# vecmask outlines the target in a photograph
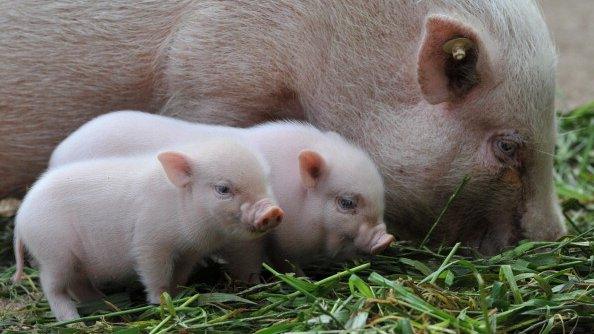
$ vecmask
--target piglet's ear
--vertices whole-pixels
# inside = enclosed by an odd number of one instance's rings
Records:
[[[444,102],[451,102],[461,99],[488,76],[489,70],[487,51],[483,46],[485,41],[480,40],[478,33],[472,28],[452,18],[442,15],[432,15],[427,18],[424,33],[418,55],[418,82],[424,98],[431,104],[438,104]]]
[[[308,150],[302,150],[299,155],[299,162],[300,174],[303,185],[307,188],[314,188],[318,184],[319,180],[327,168],[324,160],[322,156],[318,153],[314,151]]]
[[[192,171],[190,161],[188,157],[181,153],[175,152],[162,152],[157,157],[161,164],[168,178],[172,184],[179,187],[183,187],[190,183],[192,176]]]

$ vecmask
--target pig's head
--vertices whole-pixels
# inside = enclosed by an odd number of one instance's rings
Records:
[[[206,143],[189,154],[171,151],[160,153],[158,158],[170,182],[181,189],[183,196],[182,211],[186,216],[185,221],[190,225],[198,223],[209,224],[227,238],[248,239],[257,237],[277,226],[282,220],[284,213],[276,204],[268,182],[267,166],[261,158],[245,147],[233,141],[221,140]]]
[[[522,239],[551,240],[564,234],[553,185],[553,159],[555,138],[554,93],[555,50],[537,5],[530,1],[447,1],[411,1],[406,4],[386,6],[380,10],[366,2],[345,13],[329,17],[323,25],[335,32],[320,36],[318,58],[307,58],[315,65],[309,73],[308,86],[299,88],[308,93],[301,98],[309,120],[319,126],[337,131],[366,148],[379,166],[386,185],[386,216],[396,234],[402,238],[422,239],[465,175],[472,177],[447,212],[431,237],[434,243],[451,243],[460,241],[485,253],[493,253]]]
[[[384,206],[384,189],[381,177],[376,167],[368,156],[360,150],[349,147],[344,147],[346,143],[341,139],[336,138],[341,142],[331,148],[323,149],[319,152],[311,150],[303,150],[299,155],[299,167],[302,185],[308,190],[304,200],[305,216],[310,215],[311,219],[316,221],[326,255],[331,257],[344,258],[349,258],[356,255],[357,251],[368,254],[376,254],[387,248],[395,238],[386,232],[386,226],[383,220]]]

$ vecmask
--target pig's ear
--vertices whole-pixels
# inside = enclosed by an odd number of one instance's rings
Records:
[[[427,18],[424,33],[418,55],[418,66],[417,70],[419,87],[425,99],[431,104],[438,104],[444,102],[452,102],[461,99],[488,76],[490,72],[488,62],[487,51],[484,47],[485,42],[479,38],[479,34],[472,28],[452,18],[442,15],[432,15]]]
[[[179,187],[183,187],[190,183],[192,176],[192,170],[189,158],[183,154],[176,152],[161,152],[157,157],[161,164],[168,178],[172,184]]]
[[[318,153],[314,151],[310,150],[302,150],[299,155],[299,162],[300,174],[303,185],[307,188],[314,188],[318,183],[320,178],[323,174],[325,172],[326,166],[325,162],[322,156]]]

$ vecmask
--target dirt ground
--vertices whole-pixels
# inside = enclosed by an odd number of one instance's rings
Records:
[[[540,0],[543,8],[546,20],[553,34],[559,52],[558,81],[558,108],[568,109],[590,101],[594,100],[594,0]]]

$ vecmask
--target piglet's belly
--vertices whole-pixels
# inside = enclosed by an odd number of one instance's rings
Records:
[[[96,282],[117,281],[128,277],[135,272],[135,267],[134,254],[132,245],[133,233],[133,228],[132,224],[125,224],[126,218],[122,213],[109,213],[110,220],[105,219],[106,215],[103,210],[94,210],[87,213],[88,221],[82,220],[73,226],[76,231],[76,253],[79,261],[78,262],[84,270],[84,272],[91,280]]]
[[[84,255],[80,260],[85,273],[90,280],[99,283],[112,282],[114,281],[119,282],[126,280],[135,275],[135,262],[131,252],[127,249],[123,249],[120,245],[104,246],[100,251],[90,252],[87,250]]]

